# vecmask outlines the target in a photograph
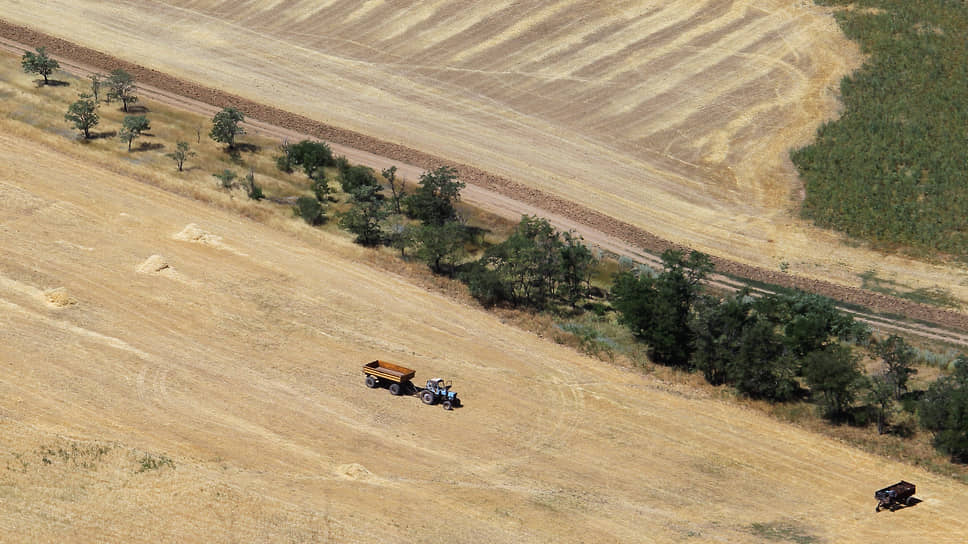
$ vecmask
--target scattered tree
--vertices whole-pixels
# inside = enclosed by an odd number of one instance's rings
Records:
[[[308,140],[304,140],[294,144],[284,144],[282,149],[286,158],[283,165],[276,164],[285,171],[282,166],[288,166],[291,171],[293,165],[302,167],[308,178],[315,181],[325,180],[324,167],[331,166],[335,163],[330,147],[326,143]]]
[[[895,394],[894,385],[889,377],[884,374],[879,374],[872,376],[869,380],[869,389],[867,395],[867,400],[872,407],[875,413],[875,419],[877,424],[878,434],[882,434],[886,433],[892,418],[896,411]]]
[[[128,144],[128,150],[130,153],[133,140],[141,136],[145,131],[150,130],[150,121],[144,116],[139,116],[127,115],[123,118],[122,127],[119,133],[119,138]]]
[[[89,76],[91,83],[91,93],[96,104],[100,99],[100,92],[102,81],[103,75],[96,73],[94,73]]]
[[[387,217],[388,213],[379,194],[379,188],[371,185],[365,185],[358,188],[352,193],[350,201],[351,207],[340,218],[340,227],[356,234],[356,242],[366,246],[374,246],[380,243],[383,237],[380,227],[381,222]]]
[[[951,375],[938,379],[928,390],[920,403],[919,414],[921,425],[934,432],[934,443],[937,448],[961,462],[968,462],[968,357],[962,355],[954,362],[954,370]]]
[[[35,73],[41,75],[44,79],[44,85],[49,85],[49,75],[55,70],[59,68],[59,63],[47,55],[45,47],[40,47],[36,49],[36,53],[30,52],[25,52],[21,60],[24,73]]]
[[[186,160],[196,155],[196,153],[190,150],[189,143],[184,141],[178,141],[175,151],[166,155],[175,161],[179,172],[183,171],[183,166]]]
[[[107,97],[107,102],[118,100],[122,102],[124,112],[128,112],[128,105],[138,102],[138,97],[134,94],[135,88],[135,82],[133,77],[122,69],[115,69],[110,74],[105,82],[108,88]]]
[[[440,226],[455,219],[457,214],[455,206],[455,202],[459,200],[460,192],[466,184],[458,179],[457,169],[445,166],[424,173],[420,179],[419,184],[414,193],[406,198],[405,202],[410,216],[429,225]]]
[[[689,325],[693,304],[701,292],[701,282],[713,268],[708,256],[698,252],[692,252],[687,260],[681,251],[667,250],[662,255],[664,270],[654,276],[629,272],[619,273],[615,278],[611,292],[614,306],[618,311],[621,322],[630,328],[633,333],[647,343],[654,360],[659,363],[682,367],[688,367],[693,343],[693,333]]]
[[[873,345],[873,353],[882,359],[885,367],[885,374],[893,385],[895,400],[900,400],[902,396],[908,389],[907,385],[910,377],[918,372],[913,364],[916,353],[899,335],[891,335],[885,340]]]
[[[212,128],[210,132],[211,139],[217,142],[227,144],[229,151],[234,150],[235,138],[239,135],[245,134],[245,129],[239,125],[244,121],[244,114],[240,111],[232,107],[228,107],[215,114],[212,121]]]
[[[401,204],[406,195],[403,182],[396,179],[397,166],[392,166],[381,171],[382,176],[387,180],[391,191],[391,197],[390,201],[393,213],[399,215],[403,213]]]
[[[426,224],[415,229],[413,239],[416,249],[416,255],[436,273],[442,273],[446,270],[449,275],[453,273],[456,264],[464,255],[465,232],[462,226],[453,222],[448,222],[441,226]]]
[[[83,93],[79,95],[79,99],[70,105],[65,117],[68,122],[72,123],[75,128],[82,131],[85,139],[90,139],[90,129],[99,124],[99,117],[96,104],[90,95]]]
[[[257,185],[254,178],[254,170],[250,168],[249,173],[245,176],[247,194],[250,199],[255,200],[261,200],[264,198],[264,194],[260,186]]]
[[[406,249],[413,246],[415,243],[413,239],[413,229],[406,217],[401,214],[388,214],[382,224],[381,229],[389,246],[400,251],[400,255],[402,258],[406,256]]]
[[[292,147],[287,140],[285,139],[278,149],[283,153],[276,157],[276,165],[279,170],[288,174],[292,174],[293,170]]]
[[[819,350],[808,353],[803,360],[802,372],[812,392],[821,394],[826,416],[831,417],[839,416],[846,413],[864,382],[864,375],[859,364],[859,358],[847,347],[840,344],[830,344]]]
[[[368,167],[360,165],[356,165],[343,169],[340,174],[340,181],[343,192],[351,194],[364,187],[372,187],[379,191],[379,183],[372,169]]]

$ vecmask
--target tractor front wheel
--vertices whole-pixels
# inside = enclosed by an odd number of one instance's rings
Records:
[[[425,404],[430,405],[434,404],[436,398],[433,392],[429,391],[423,391],[421,394],[421,399]]]
[[[453,406],[450,400],[447,400],[442,403],[444,410],[452,410]]]
[[[377,387],[378,383],[377,379],[373,376],[371,375],[367,375],[365,379],[366,386],[370,388],[374,388]]]
[[[401,393],[401,385],[398,383],[393,383],[389,386],[389,390],[392,395],[400,395]]]

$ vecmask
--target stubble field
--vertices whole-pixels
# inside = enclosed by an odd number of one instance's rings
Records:
[[[431,542],[444,526],[454,542],[672,542],[689,541],[760,542],[764,533],[811,537],[821,542],[870,542],[889,536],[910,541],[957,542],[968,529],[963,515],[968,489],[950,480],[878,458],[692,390],[598,361],[502,323],[498,317],[422,288],[371,263],[372,254],[336,236],[297,225],[278,230],[138,181],[138,165],[99,164],[80,146],[47,145],[60,137],[4,119],[0,124],[0,342],[0,445],[0,532],[5,540]],[[467,406],[451,413],[364,387],[359,365],[378,356],[418,369],[418,379],[440,374],[453,379]],[[873,514],[872,490],[900,477],[918,482],[922,504],[895,513]]]

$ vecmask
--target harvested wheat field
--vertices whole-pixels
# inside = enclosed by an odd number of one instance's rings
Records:
[[[544,202],[545,209],[603,228],[602,216],[728,260],[859,287],[859,274],[872,272],[906,290],[943,288],[957,300],[968,301],[968,270],[955,266],[933,265],[844,245],[842,236],[815,228],[795,217],[803,189],[787,156],[789,149],[809,142],[820,122],[838,114],[838,81],[862,62],[856,46],[844,38],[830,11],[809,1],[655,0],[536,2],[443,0],[416,2],[141,0],[118,2],[55,0],[28,3],[0,0],[2,18],[160,71],[365,135],[364,139],[346,135],[345,144],[374,145],[371,137],[484,171],[531,189],[510,195]]]
[[[968,488],[945,478],[867,454],[681,385],[670,385],[636,371],[604,363],[503,323],[498,317],[387,271],[376,256],[341,237],[291,222],[271,227],[153,186],[165,175],[129,160],[98,159],[80,144],[61,144],[63,136],[0,119],[0,522],[0,540],[42,542],[439,542],[444,532],[448,542],[763,542],[778,535],[798,542],[865,543],[888,538],[911,542],[963,542]],[[453,379],[466,407],[450,412],[365,387],[360,364],[379,357],[417,369],[419,380],[438,375]],[[903,478],[917,483],[921,505],[875,515],[873,490]]]

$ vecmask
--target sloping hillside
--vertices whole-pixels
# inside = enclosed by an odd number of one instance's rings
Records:
[[[510,328],[489,313],[463,306],[371,264],[372,254],[336,237],[300,226],[281,232],[139,182],[137,164],[125,166],[126,178],[109,164],[98,166],[80,146],[57,152],[46,134],[11,120],[0,120],[0,450],[0,539],[42,541],[228,541],[437,542],[442,530],[455,542],[662,542],[699,541],[760,542],[763,534],[807,535],[829,542],[870,542],[885,538],[953,542],[968,531],[963,512],[968,489],[949,480],[868,455],[728,404],[584,357],[542,338]],[[452,377],[467,406],[451,413],[364,387],[359,365],[378,356],[418,369],[418,378]],[[918,482],[922,504],[895,513],[873,514],[872,490],[901,478]]]

